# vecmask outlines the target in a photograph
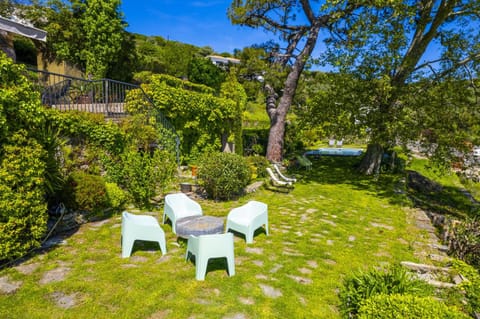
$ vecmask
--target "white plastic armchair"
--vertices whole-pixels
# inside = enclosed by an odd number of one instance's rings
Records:
[[[165,233],[159,225],[157,219],[151,216],[145,215],[135,215],[124,211],[122,214],[122,226],[121,230],[122,240],[122,257],[125,258],[130,256],[135,242],[136,240],[151,241],[155,241],[159,243],[162,254],[166,254],[166,248]]]
[[[295,183],[297,181],[296,178],[287,177],[283,175],[277,164],[273,164],[273,166],[276,172],[284,181],[289,182]]]
[[[191,199],[183,193],[175,193],[166,195],[164,208],[163,219],[162,223],[165,223],[167,216],[170,220],[172,225],[172,232],[176,235],[176,224],[177,220],[183,218],[193,216],[199,216],[203,215],[202,207],[198,203]]]
[[[198,236],[190,235],[188,241],[186,255],[185,257],[187,261],[193,255],[195,256],[196,274],[196,280],[204,280],[206,274],[209,258],[220,258],[225,257],[227,261],[228,271],[229,276],[233,276],[235,274],[234,251],[233,233],[225,233],[223,234],[218,234],[202,235]]]
[[[253,238],[255,230],[265,225],[265,231],[268,236],[268,208],[267,204],[261,202],[255,201],[249,201],[248,203],[242,206],[232,209],[227,216],[227,220],[226,231],[230,229],[236,231],[245,235],[246,243],[253,243]]]

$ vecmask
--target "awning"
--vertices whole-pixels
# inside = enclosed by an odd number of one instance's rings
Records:
[[[5,30],[5,31],[21,35],[30,38],[46,42],[47,32],[43,30],[17,22],[1,17],[0,18],[0,30]]]

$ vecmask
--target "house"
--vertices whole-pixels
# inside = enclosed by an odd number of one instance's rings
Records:
[[[16,60],[16,57],[13,44],[13,35],[16,34],[27,37],[32,39],[41,41],[46,42],[47,32],[43,30],[34,27],[27,22],[19,19],[14,16],[9,19],[0,16],[0,49],[6,53],[10,57],[14,60]]]
[[[240,60],[238,59],[227,57],[220,56],[214,55],[210,55],[206,57],[209,58],[212,62],[214,64],[222,68],[228,67],[228,65],[233,64],[240,64]]]

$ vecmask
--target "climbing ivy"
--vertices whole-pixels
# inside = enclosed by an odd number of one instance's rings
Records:
[[[149,84],[142,85],[143,89],[153,101],[156,109],[162,112],[176,129],[181,141],[181,155],[184,162],[192,161],[207,150],[220,150],[222,136],[236,136],[235,130],[241,129],[242,111],[244,107],[242,103],[243,99],[235,100],[225,97],[218,97],[213,94],[213,90],[203,85],[195,84],[164,75],[153,75]],[[131,113],[148,113],[153,110],[143,99],[141,92],[133,90],[129,93],[127,101],[127,110]]]

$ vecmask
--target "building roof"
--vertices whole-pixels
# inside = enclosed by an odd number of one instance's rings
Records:
[[[29,25],[23,21],[15,21],[11,19],[7,19],[0,16],[0,30],[2,30],[20,35],[45,42],[47,37],[47,32]]]
[[[240,62],[240,60],[238,59],[220,56],[214,55],[210,55],[206,57],[209,58],[214,64],[218,65],[223,64],[221,65],[235,64],[239,64]]]

